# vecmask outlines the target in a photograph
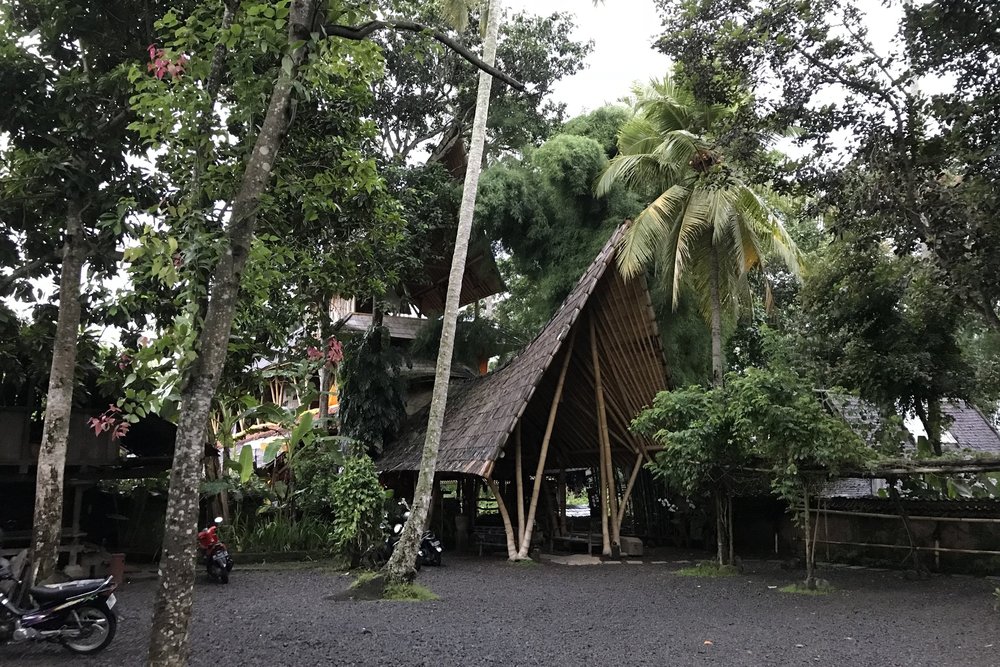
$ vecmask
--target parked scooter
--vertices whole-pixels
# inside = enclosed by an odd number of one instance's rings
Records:
[[[409,507],[405,500],[401,500],[398,506],[405,510],[398,521],[392,525],[391,533],[388,529],[388,515],[383,523],[383,529],[387,533],[384,542],[375,549],[370,560],[373,566],[380,567],[388,561],[401,538],[404,523],[410,516]],[[415,565],[418,569],[422,566],[441,566],[443,547],[440,540],[430,531],[425,531],[422,535]]]
[[[212,525],[198,532],[198,541],[202,559],[206,567],[207,573],[210,579],[227,585],[229,581],[229,574],[233,567],[233,560],[225,544],[218,539],[218,528],[223,522],[222,517],[216,517]]]
[[[0,603],[0,645],[30,641],[49,641],[59,643],[72,652],[80,654],[94,654],[108,646],[115,636],[118,619],[112,610],[117,602],[113,592],[117,587],[112,578],[80,580],[66,583],[25,588],[22,580],[27,567],[23,568],[19,579],[13,572],[10,561],[0,557]]]

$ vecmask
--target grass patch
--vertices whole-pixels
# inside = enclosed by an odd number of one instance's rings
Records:
[[[520,560],[508,561],[509,564],[519,567],[536,567],[540,565],[538,561],[531,559],[522,559]]]
[[[355,580],[350,587],[352,589],[356,589],[374,580],[380,573],[377,571],[364,571],[357,575]]]
[[[729,577],[739,575],[739,570],[737,567],[730,565],[719,566],[716,562],[704,561],[694,566],[683,568],[675,571],[673,573],[681,576],[702,577]]]
[[[819,585],[815,588],[809,588],[801,583],[793,583],[778,589],[780,592],[804,595],[821,596],[826,595],[836,590],[828,584],[824,585]]]
[[[382,598],[386,600],[397,601],[432,601],[439,600],[440,597],[424,586],[416,583],[408,583],[406,584],[391,584],[385,587]]]

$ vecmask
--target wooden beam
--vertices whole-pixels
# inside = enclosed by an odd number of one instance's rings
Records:
[[[518,554],[519,559],[527,558],[542,479],[543,479],[546,459],[554,424],[562,394],[566,376],[575,343],[577,328],[575,327],[571,330],[550,411],[545,433],[543,437],[525,529]]]
[[[626,508],[628,502],[636,479],[643,463],[643,455],[640,453],[637,458],[623,495],[616,520],[619,535],[621,524],[623,520]]]
[[[508,560],[516,560],[517,556],[517,552],[513,528],[511,522],[510,516],[503,500],[502,495],[496,481],[491,478],[487,478],[486,481],[496,500],[501,517],[504,524],[507,541]]]
[[[515,431],[515,472],[516,480],[517,520],[518,526],[517,535],[518,545],[522,541],[525,530],[524,503],[523,475],[522,466],[522,437],[521,422],[518,421]]]

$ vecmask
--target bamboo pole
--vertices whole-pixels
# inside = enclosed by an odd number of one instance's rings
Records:
[[[491,478],[487,478],[486,481],[496,500],[501,517],[504,525],[507,542],[508,560],[516,560],[517,556],[517,550],[515,541],[514,532],[509,514],[496,481]]]
[[[522,470],[522,436],[521,421],[519,420],[515,428],[515,466],[516,484],[517,516],[517,535],[518,545],[523,539],[525,528],[524,503],[523,473]]]
[[[559,512],[559,535],[564,537],[567,533],[567,517],[566,513],[567,501],[567,486],[565,469],[561,469],[559,473],[557,491],[557,496]]]
[[[606,482],[608,502],[607,512],[610,518],[610,530],[611,552],[619,543],[619,537],[616,519],[618,512],[618,507],[614,476],[614,466],[610,448],[610,440],[607,423],[607,418],[596,333],[595,319],[592,314],[588,318],[589,325],[592,362],[594,367],[595,389],[598,412],[598,420],[600,440],[604,453],[604,463],[606,471]]]
[[[929,546],[925,547],[921,546],[914,547],[907,545],[876,543],[865,543],[848,541],[826,540],[819,540],[828,544],[850,546],[878,548],[898,549],[926,551],[931,552],[938,551],[942,552],[972,554],[994,555],[995,556],[1000,555],[1000,551],[994,550],[984,550],[970,549],[952,548]]]
[[[944,517],[922,516],[909,516],[910,521],[958,522],[956,523],[1000,523],[1000,518],[974,517]],[[810,508],[810,512],[834,515],[859,517],[866,518],[880,518],[897,520],[901,517],[897,514],[874,513],[813,508]],[[797,508],[797,511],[802,511],[802,508]]]
[[[551,437],[565,381],[575,342],[577,329],[573,328],[570,334],[564,358],[552,403],[545,432],[543,437],[528,514],[526,520],[525,530],[518,554],[519,559],[527,558],[538,501],[541,484],[544,474],[545,464]]]
[[[606,458],[606,454],[600,434],[600,424],[598,419],[598,446],[600,471],[599,480],[599,492],[602,530],[602,554],[607,556],[611,555],[610,536],[608,518],[607,482],[606,477],[607,473]]]
[[[616,519],[619,536],[620,534],[620,527],[623,520],[627,504],[629,501],[633,488],[635,482],[642,465],[643,459],[642,453],[639,453],[629,479],[626,486]]]

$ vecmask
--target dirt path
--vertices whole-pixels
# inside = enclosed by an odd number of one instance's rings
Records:
[[[216,586],[199,579],[192,666],[309,665],[798,665],[1000,666],[1000,616],[991,610],[993,584],[980,578],[942,577],[922,582],[907,581],[898,573],[835,569],[824,573],[838,591],[821,597],[786,594],[774,588],[794,581],[799,575],[757,563],[744,575],[723,579],[699,579],[674,575],[675,564],[622,564],[578,567],[553,565],[515,566],[500,560],[451,558],[447,567],[422,572],[420,580],[443,598],[434,603],[334,602],[324,597],[348,586],[349,578],[324,570],[236,571],[229,586]],[[127,585],[119,594],[122,621],[114,644],[97,659],[82,661],[54,646],[0,647],[0,665],[142,665],[148,637],[153,581]]]

